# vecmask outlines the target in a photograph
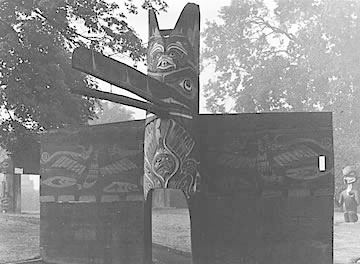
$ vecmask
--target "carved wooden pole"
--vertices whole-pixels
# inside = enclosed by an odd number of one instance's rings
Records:
[[[197,133],[199,100],[199,44],[200,16],[199,7],[194,4],[187,4],[183,10],[174,28],[169,30],[160,30],[154,11],[149,10],[149,44],[147,54],[148,76],[166,84],[172,91],[160,89],[156,91],[157,99],[169,105],[169,109],[175,106],[182,106],[181,111],[170,111],[167,117],[147,112],[144,143],[144,194],[147,211],[150,212],[151,202],[151,195],[148,194],[151,189],[162,188],[178,189],[182,190],[188,202],[189,209],[191,214],[195,192],[199,191],[200,178],[199,167],[200,157],[197,143],[198,139]],[[192,235],[193,258],[196,259],[196,245],[199,240]],[[151,252],[148,252],[148,259],[151,259]]]
[[[149,112],[146,119],[144,151],[144,194],[146,200],[148,191],[153,188],[168,188],[181,189],[188,200],[194,194],[199,176],[198,168],[199,159],[196,141],[196,120],[198,115],[199,87],[199,10],[196,4],[187,4],[179,18],[174,29],[170,30],[160,30],[158,24],[155,13],[151,10],[149,14],[149,44],[147,58],[149,76],[167,84],[174,92],[178,94],[178,98],[170,97],[168,91],[158,90],[157,99],[167,104],[184,106],[182,111],[170,111],[168,117],[159,116]]]
[[[200,160],[197,131],[199,104],[199,60],[200,18],[199,6],[195,4],[186,4],[173,30],[160,30],[154,11],[149,10],[149,45],[147,54],[148,70],[148,76],[120,62],[114,60],[99,53],[82,47],[75,50],[73,54],[73,67],[83,72],[90,74],[107,82],[127,90],[141,97],[147,101],[142,101],[100,91],[88,89],[72,91],[79,94],[104,99],[123,104],[137,107],[148,111],[147,115],[144,142],[144,174],[143,181],[145,204],[145,217],[149,217],[145,220],[145,262],[151,263],[151,195],[147,195],[150,190],[158,188],[169,188],[182,190],[188,202],[191,219],[192,233],[192,249],[194,263],[199,263],[201,248],[201,234],[205,233],[202,227],[202,211],[206,209],[203,202],[198,201],[200,180],[199,164]]]

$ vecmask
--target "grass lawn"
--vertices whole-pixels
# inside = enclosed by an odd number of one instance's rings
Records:
[[[0,213],[0,264],[30,259],[40,256],[39,243],[40,223],[40,219],[39,214],[24,214],[20,215],[10,214],[6,214]]]
[[[344,220],[343,213],[339,212],[335,212],[334,217],[334,264],[345,264],[354,263],[354,260],[360,258],[360,221],[354,224],[350,223],[345,223]]]
[[[153,231],[153,243],[162,245],[179,250],[187,252],[191,252],[190,229],[190,219],[188,209],[154,209],[152,217]]]

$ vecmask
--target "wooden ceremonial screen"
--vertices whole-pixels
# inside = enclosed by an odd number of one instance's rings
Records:
[[[267,113],[261,114],[198,115],[200,157],[199,164],[201,180],[192,200],[191,217],[193,263],[331,263],[334,168],[331,113]],[[145,222],[143,188],[141,184],[143,175],[143,147],[145,120],[52,131],[41,137],[41,254],[44,259],[56,263],[115,263],[122,260],[128,263],[149,263],[145,253],[144,235],[148,232]],[[325,169],[320,171],[318,165],[319,156],[325,156]]]

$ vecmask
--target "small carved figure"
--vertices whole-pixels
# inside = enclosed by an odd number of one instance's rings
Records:
[[[346,223],[354,223],[358,221],[357,211],[357,207],[359,204],[358,192],[359,191],[354,188],[354,184],[358,181],[358,177],[356,171],[356,169],[352,166],[346,166],[343,170],[343,177],[344,183],[348,186],[345,190],[341,192],[339,202],[340,206],[343,206],[344,210],[344,219]]]

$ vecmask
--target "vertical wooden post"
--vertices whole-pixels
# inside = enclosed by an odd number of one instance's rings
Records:
[[[144,257],[143,264],[152,264],[152,193],[150,192],[147,199],[144,202]]]
[[[9,172],[5,173],[4,184],[4,191],[3,196],[1,202],[1,209],[7,211],[5,212],[9,211],[13,212],[14,211],[13,184],[14,178],[12,173],[7,173]]]
[[[14,197],[13,195],[14,201],[14,212],[17,213],[21,213],[21,174],[18,174],[14,173],[13,178],[13,191]]]

